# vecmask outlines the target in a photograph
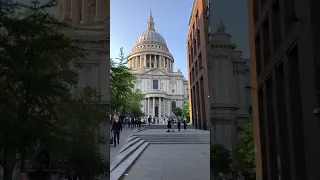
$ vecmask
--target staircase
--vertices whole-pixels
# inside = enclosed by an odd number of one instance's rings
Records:
[[[167,129],[167,125],[165,124],[155,124],[147,125],[149,124],[145,124],[141,126],[144,127],[148,129]],[[187,129],[195,129],[193,125],[187,125]],[[174,128],[177,129],[177,125],[175,124]],[[181,129],[183,129],[183,125],[181,125]]]
[[[179,131],[175,130],[175,132],[168,132],[164,129],[159,128],[155,129],[148,129],[144,126],[136,130],[134,134],[130,136],[120,150],[118,154],[113,161],[110,166],[110,180],[117,180],[121,178],[134,162],[143,152],[149,144],[210,144],[210,132],[201,130],[191,129],[185,131],[183,130]],[[162,126],[160,125],[152,125],[155,126]]]
[[[210,142],[210,134],[184,134],[176,132],[168,132],[168,134],[136,134],[135,136],[147,142],[154,144],[209,144]]]

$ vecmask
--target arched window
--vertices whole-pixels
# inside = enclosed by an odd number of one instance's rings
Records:
[[[158,80],[153,80],[153,89],[158,89]]]
[[[172,93],[175,93],[175,91],[176,90],[172,89]]]
[[[176,102],[174,101],[172,101],[172,109],[176,108]]]

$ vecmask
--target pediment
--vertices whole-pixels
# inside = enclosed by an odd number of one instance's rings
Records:
[[[143,73],[143,74],[148,75],[161,75],[159,76],[164,75],[168,75],[167,72],[164,71],[160,69],[156,68],[149,70]]]

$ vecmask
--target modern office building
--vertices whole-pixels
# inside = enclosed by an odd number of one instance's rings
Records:
[[[270,180],[280,179],[285,180],[308,180],[320,178],[320,140],[319,110],[320,104],[320,77],[319,59],[320,53],[318,44],[320,37],[318,32],[319,28],[319,20],[320,14],[319,9],[320,1],[304,0],[305,1],[289,0],[249,0],[248,4],[250,43],[251,54],[250,58],[251,62],[251,72],[253,111],[253,120],[256,150],[256,163],[257,179]]]
[[[189,98],[190,108],[190,117],[194,126],[199,129],[210,129],[210,101],[208,69],[208,51],[207,53],[208,45],[208,21],[207,16],[208,4],[208,0],[194,0],[190,16],[189,23],[189,27],[188,36],[186,41],[187,45],[188,81]]]

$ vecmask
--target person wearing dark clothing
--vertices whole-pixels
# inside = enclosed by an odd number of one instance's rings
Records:
[[[122,132],[122,125],[118,118],[116,118],[116,120],[114,122],[112,126],[111,133],[113,130],[114,140],[114,147],[116,147],[116,141],[119,145],[120,133],[121,130]]]
[[[134,129],[134,118],[132,116],[131,121],[131,129]]]
[[[168,124],[167,125],[168,131],[166,132],[170,132],[171,126],[171,121],[172,120],[168,119]]]
[[[181,124],[181,120],[179,116],[177,121],[179,122],[177,122],[178,130],[179,132],[180,130]]]
[[[141,120],[139,118],[138,122],[138,126],[140,129],[141,125]]]
[[[151,123],[151,115],[150,117],[149,115],[148,120],[149,126]]]
[[[183,121],[184,127],[185,131],[187,127],[187,123],[186,120]]]

